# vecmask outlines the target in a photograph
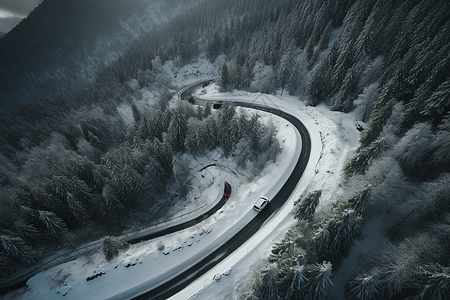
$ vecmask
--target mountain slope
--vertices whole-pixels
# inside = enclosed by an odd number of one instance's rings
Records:
[[[160,0],[116,0],[108,1],[68,0],[64,1],[46,0],[30,13],[28,17],[6,35],[4,39],[0,40],[0,63],[2,67],[0,71],[0,107],[12,107],[19,103],[61,93],[73,92],[91,82],[98,70],[105,66],[115,59],[128,47],[130,42],[141,34],[170,19],[197,1],[188,1],[174,0],[169,2]]]

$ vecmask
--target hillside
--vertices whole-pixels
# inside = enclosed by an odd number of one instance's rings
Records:
[[[2,197],[1,231],[25,248],[30,245],[27,234],[39,228],[41,234],[55,244],[67,242],[68,233],[74,233],[85,225],[75,218],[76,210],[54,187],[60,183],[81,187],[103,205],[117,204],[103,217],[120,226],[115,214],[121,212],[121,205],[131,209],[134,190],[130,189],[144,171],[138,157],[146,146],[167,165],[173,167],[171,159],[185,144],[170,140],[171,149],[166,147],[170,124],[179,116],[193,117],[191,110],[181,107],[174,111],[167,109],[167,103],[182,82],[220,73],[218,83],[222,92],[241,90],[294,96],[312,109],[319,105],[357,116],[362,131],[359,146],[341,169],[333,171],[342,175],[342,192],[333,196],[333,205],[322,206],[325,195],[318,189],[302,196],[293,212],[298,222],[273,248],[271,255],[263,262],[239,297],[246,299],[304,299],[324,299],[332,285],[332,274],[339,271],[357,239],[371,239],[371,235],[361,236],[370,220],[379,220],[382,225],[377,229],[389,242],[362,256],[341,287],[348,299],[431,299],[446,299],[450,293],[449,245],[450,223],[449,189],[450,97],[450,2],[421,0],[406,1],[380,0],[319,1],[211,0],[201,2],[154,30],[140,34],[123,53],[98,72],[94,80],[79,92],[50,97],[13,111],[3,112],[0,121],[0,166]],[[71,224],[55,234],[39,220],[35,211],[48,211],[57,224]],[[2,248],[0,263],[20,260],[26,265],[28,258]],[[114,158],[127,173],[113,189],[107,183],[116,177]],[[183,68],[191,63],[202,65],[205,59],[217,69],[203,74],[198,67]],[[132,109],[133,121],[124,124],[119,111],[124,105]],[[146,160],[150,176],[158,176],[156,161]],[[74,197],[87,205],[92,205],[82,192]],[[158,104],[157,108],[148,106],[149,94]],[[110,199],[121,199],[118,204]]]
[[[2,67],[0,71],[0,108],[10,108],[24,102],[62,93],[72,93],[89,84],[95,77],[96,73],[124,52],[132,41],[141,34],[170,19],[196,1],[130,0],[132,1],[116,0],[81,1],[69,0],[65,1],[45,0],[0,41],[0,63]]]

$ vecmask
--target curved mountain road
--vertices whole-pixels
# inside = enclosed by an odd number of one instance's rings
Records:
[[[267,219],[274,213],[280,209],[287,200],[295,188],[307,166],[311,151],[311,140],[308,131],[302,122],[296,117],[286,112],[279,109],[254,103],[243,102],[239,101],[232,101],[237,106],[247,107],[272,113],[281,117],[292,123],[299,132],[302,139],[302,147],[301,152],[294,169],[286,182],[276,195],[272,199],[268,206],[235,235],[224,244],[195,264],[170,280],[155,288],[133,298],[134,299],[146,299],[161,300],[166,299],[176,294],[224,259],[231,253],[239,248],[242,244],[259,230]],[[185,100],[191,97],[192,93],[204,83],[200,82],[181,91],[178,95],[180,99]],[[208,101],[207,99],[199,99],[195,99],[196,103]]]

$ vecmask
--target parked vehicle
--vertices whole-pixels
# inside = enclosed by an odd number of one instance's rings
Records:
[[[220,109],[222,107],[223,103],[223,101],[217,101],[219,102],[214,102],[213,107],[213,109]]]
[[[225,182],[224,187],[224,197],[229,197],[231,192],[231,185],[227,182]]]
[[[261,211],[266,207],[269,202],[269,199],[265,196],[260,196],[258,200],[255,203],[253,207],[256,211],[260,212]]]
[[[210,81],[206,81],[208,82],[203,83],[202,87],[204,88],[210,84]]]

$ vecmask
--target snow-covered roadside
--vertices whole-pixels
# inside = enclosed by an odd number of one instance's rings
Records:
[[[217,243],[218,239],[225,239],[257,214],[252,208],[253,203],[261,193],[270,194],[272,184],[281,176],[289,171],[290,166],[294,166],[292,159],[296,160],[294,153],[299,152],[294,128],[283,119],[267,113],[259,112],[262,121],[267,123],[270,119],[279,129],[278,137],[283,143],[283,151],[276,163],[269,164],[253,182],[245,182],[245,178],[226,169],[214,170],[223,173],[216,175],[231,181],[233,188],[232,195],[223,209],[204,222],[192,228],[166,237],[132,246],[129,250],[110,262],[104,261],[103,255],[97,254],[72,261],[50,269],[35,276],[28,281],[28,291],[24,294],[23,299],[56,299],[60,297],[67,299],[102,299],[115,296],[135,286],[150,280],[161,281],[164,276],[168,278],[177,271],[180,264],[188,264],[197,255],[201,255],[203,250]],[[86,281],[86,277],[99,274],[94,280]],[[205,159],[205,164],[210,163],[210,158]],[[227,166],[232,169],[238,166]]]
[[[214,100],[245,101],[259,103],[285,110],[299,117],[308,129],[312,139],[312,150],[310,163],[295,191],[280,213],[256,235],[248,241],[236,252],[189,287],[170,299],[188,299],[195,290],[202,290],[193,297],[193,299],[237,299],[240,290],[245,284],[251,273],[251,267],[268,256],[274,243],[281,241],[285,233],[296,221],[289,213],[293,206],[293,202],[311,191],[318,189],[322,190],[321,202],[318,209],[323,210],[329,209],[343,189],[340,184],[342,177],[342,170],[349,154],[357,148],[360,134],[356,129],[354,115],[331,111],[325,106],[307,107],[295,97],[277,95],[273,96],[236,91],[224,94],[218,92],[216,87],[212,85],[200,91],[198,96],[207,99]],[[348,276],[355,264],[351,261],[342,263],[336,278],[342,286],[346,279],[341,276]],[[221,276],[220,281],[213,281],[214,275],[223,273],[229,266],[234,266],[228,276]],[[339,299],[343,299],[343,287],[333,292]]]

